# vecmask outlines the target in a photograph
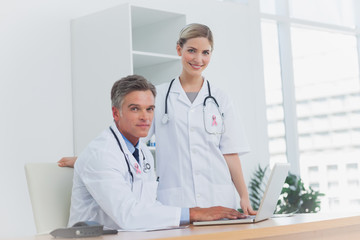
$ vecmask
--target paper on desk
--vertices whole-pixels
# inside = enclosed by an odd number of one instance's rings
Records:
[[[118,229],[119,232],[141,232],[156,231],[169,230],[180,229],[184,229],[188,227],[190,225],[185,225],[187,226],[177,226],[173,227],[157,228],[150,228],[136,229],[130,230]]]

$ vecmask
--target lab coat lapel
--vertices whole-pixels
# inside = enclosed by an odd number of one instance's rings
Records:
[[[177,77],[174,82],[170,92],[178,94],[177,100],[183,103],[187,106],[191,106],[191,103],[182,87],[180,82],[179,77]]]
[[[129,148],[126,148],[126,152],[124,153],[128,154],[130,163],[130,167],[132,168],[132,171],[134,175],[134,177],[140,176],[142,172],[140,163],[138,163],[134,156],[130,152],[128,149]],[[139,151],[139,158],[142,159],[141,157],[142,157],[141,153]],[[142,160],[138,161],[141,162],[141,161]],[[125,145],[125,142],[124,143]]]
[[[124,140],[115,123],[113,123],[112,126],[111,126],[117,136],[124,151],[125,155],[127,155],[129,162],[130,167],[133,174],[134,174],[134,178],[135,178],[142,172],[140,164],[137,162],[135,158],[129,150]]]
[[[202,105],[204,101],[205,98],[209,95],[208,92],[207,82],[205,78],[204,79],[203,84],[197,96],[192,104],[192,107],[197,107],[198,105]]]

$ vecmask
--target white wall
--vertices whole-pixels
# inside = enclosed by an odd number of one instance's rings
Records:
[[[12,236],[19,236],[34,235],[35,229],[30,202],[28,195],[23,165],[27,162],[55,162],[62,156],[73,155],[72,104],[70,61],[70,19],[76,17],[123,3],[121,0],[31,0],[0,0],[0,192],[0,238],[6,238]]]
[[[26,162],[55,162],[63,156],[73,155],[73,138],[70,45],[70,19],[111,7],[129,1],[121,0],[10,0],[1,0],[0,5],[0,165],[0,188],[1,192],[0,203],[0,238],[31,235],[35,233],[31,207],[23,167]],[[266,128],[264,124],[264,107],[261,63],[259,22],[253,21],[248,23],[250,28],[247,34],[252,34],[248,46],[241,46],[242,51],[248,48],[258,49],[254,52],[245,52],[248,62],[244,61],[236,62],[236,56],[232,59],[228,59],[235,77],[230,80],[224,80],[224,88],[233,96],[239,95],[234,86],[241,88],[242,95],[235,98],[240,110],[244,110],[244,124],[251,127],[247,129],[253,151],[247,158],[255,163],[267,157],[267,144],[264,144]],[[184,12],[189,11],[189,22],[195,21],[200,22],[205,19],[211,27],[213,21],[221,20],[222,17],[211,15],[211,11],[205,12],[199,10],[199,5],[193,10],[188,5],[168,4],[166,8],[175,12],[179,11]],[[226,36],[216,36],[216,52],[209,73],[216,71],[215,67],[216,61],[225,61],[221,57],[221,45],[227,42]],[[138,1],[145,6],[156,7],[168,1]],[[246,162],[244,168],[253,169],[253,163]],[[231,16],[236,20],[236,13],[232,12]],[[241,70],[247,70],[247,74],[243,75]],[[244,174],[249,177],[249,170]],[[196,7],[195,1],[188,1],[193,3]],[[221,29],[214,29],[217,33]]]

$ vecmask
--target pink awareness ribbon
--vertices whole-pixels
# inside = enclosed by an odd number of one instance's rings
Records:
[[[212,118],[213,119],[212,126],[215,126],[213,125],[217,126],[216,117],[217,116],[213,115]]]
[[[136,169],[136,173],[138,174],[141,173],[141,169],[140,171],[139,166],[136,162],[134,165]]]

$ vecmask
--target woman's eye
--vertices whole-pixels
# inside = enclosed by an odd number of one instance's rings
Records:
[[[209,55],[211,53],[208,51],[204,51],[203,54],[205,55]]]
[[[188,52],[190,53],[194,53],[196,51],[193,49],[189,49]]]

